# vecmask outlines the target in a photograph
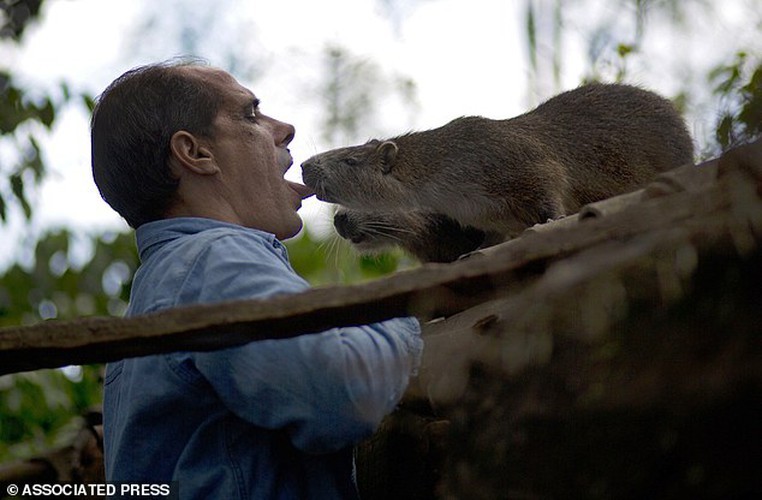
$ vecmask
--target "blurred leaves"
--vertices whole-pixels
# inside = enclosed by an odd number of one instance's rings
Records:
[[[7,269],[0,279],[0,326],[27,324],[49,319],[67,319],[92,315],[120,315],[124,310],[128,300],[131,277],[138,264],[133,235],[127,233],[103,235],[79,241],[67,230],[60,230],[46,235],[37,242],[34,252],[34,261],[30,268],[18,263]],[[82,260],[82,256],[77,257],[75,253],[87,253],[93,255],[83,264],[78,264],[76,260]],[[78,248],[73,248],[75,241]]]
[[[31,216],[32,210],[28,195],[29,183],[36,185],[40,183],[46,172],[39,144],[36,137],[42,129],[50,130],[56,118],[56,111],[63,103],[54,103],[52,99],[46,96],[35,99],[29,98],[24,90],[15,85],[9,73],[0,71],[0,139],[16,153],[8,160],[0,159],[0,220],[7,221],[8,197],[19,205],[27,219]]]
[[[0,223],[8,222],[9,206],[18,205],[27,221],[32,217],[33,207],[29,200],[32,191],[43,179],[47,172],[38,138],[52,129],[61,110],[74,96],[66,83],[61,83],[55,91],[61,96],[55,98],[51,92],[42,92],[24,87],[16,82],[10,70],[0,66],[0,148],[6,146],[10,154],[0,156]],[[43,0],[0,0],[0,41],[5,40],[19,44],[26,27],[39,16]],[[92,109],[92,97],[79,94],[82,104]]]
[[[525,34],[527,45],[530,68],[529,79],[530,88],[539,96],[554,93],[560,90],[561,82],[562,58],[562,37],[564,26],[563,16],[564,10],[561,0],[526,0],[525,7]]]
[[[8,38],[19,41],[25,29],[31,21],[39,15],[39,11],[43,0],[0,0],[0,39]]]
[[[355,283],[379,278],[400,269],[413,265],[413,261],[399,252],[389,252],[376,255],[360,255],[344,240],[334,234],[322,239],[315,236],[308,230],[304,230],[301,234],[285,243],[287,247],[292,266],[297,273],[302,276],[314,286],[323,285],[334,285]]]
[[[356,56],[336,44],[325,47],[323,60],[326,77],[319,90],[324,105],[325,115],[322,121],[323,140],[332,145],[346,145],[367,139],[381,132],[378,127],[379,119],[379,107],[381,103],[388,107],[391,100],[397,99],[403,109],[414,113],[416,109],[416,86],[414,81],[401,75],[388,74],[375,62]]]
[[[0,275],[0,326],[31,324],[48,319],[66,319],[94,315],[121,315],[126,307],[132,277],[138,262],[133,235],[129,233],[99,235],[81,239],[65,229],[44,235],[35,245],[33,262],[28,266],[15,264]],[[100,366],[87,366],[0,376],[0,462],[33,454],[65,442],[70,431],[78,429],[81,415],[102,402]]]
[[[76,432],[80,430],[82,425],[82,416],[101,403],[102,368],[98,366],[86,366],[84,367],[70,367],[65,370],[45,370],[4,376],[0,377],[0,462],[5,462],[25,457],[37,456],[53,448],[69,444]]]
[[[709,81],[713,88],[713,92],[721,99],[722,109],[716,125],[716,139],[723,151],[749,141],[762,134],[762,59],[749,56],[746,52],[739,52],[734,61],[726,65],[720,65],[709,74]]]
[[[0,115],[0,133],[5,134],[13,132],[19,125],[28,120],[36,120],[49,128],[53,123],[55,116],[55,111],[54,106],[50,98],[44,97],[34,102],[26,99],[24,91],[13,84],[11,75],[6,72],[0,72],[0,91],[2,91],[3,99],[1,103],[3,112]]]

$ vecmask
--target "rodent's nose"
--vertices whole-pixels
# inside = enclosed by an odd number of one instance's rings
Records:
[[[351,218],[348,213],[340,210],[334,216],[334,225],[338,234],[343,238],[350,241],[355,244],[361,243],[366,239],[367,235],[363,233],[358,224],[356,219]]]
[[[304,183],[315,192],[316,196],[319,200],[334,203],[340,203],[340,200],[333,194],[330,179],[330,172],[326,170],[325,165],[317,157],[312,157],[305,161],[301,164],[302,174],[302,179]]]
[[[348,239],[350,236],[350,221],[348,216],[346,212],[338,211],[334,216],[334,226],[338,234],[343,238]]]
[[[301,164],[303,182],[308,186],[314,189],[316,187],[319,177],[318,168],[319,162],[311,158]]]

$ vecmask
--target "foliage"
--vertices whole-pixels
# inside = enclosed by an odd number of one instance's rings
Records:
[[[0,463],[25,457],[37,456],[53,448],[70,444],[73,434],[81,428],[81,416],[101,403],[101,366],[87,366],[83,367],[70,367],[65,370],[45,370],[4,376],[0,377]]]
[[[47,234],[36,243],[33,264],[27,268],[20,264],[15,264],[5,272],[0,283],[0,326],[26,324],[52,319],[68,319],[82,316],[111,314],[116,315],[124,311],[128,298],[130,279],[137,265],[137,258],[133,238],[129,233],[101,235],[84,242],[92,256],[81,266],[77,265],[78,256],[74,252],[75,238],[67,229]]]
[[[346,241],[335,235],[322,239],[311,234],[309,230],[305,230],[297,237],[286,242],[291,262],[295,271],[315,286],[324,285],[347,284],[376,279],[400,269],[415,264],[409,258],[403,255],[400,251],[383,253],[375,255],[359,255],[349,245]]]
[[[31,216],[31,209],[24,183],[30,179],[39,184],[45,173],[45,168],[42,162],[40,148],[35,137],[38,131],[31,127],[20,127],[24,124],[32,122],[40,124],[49,129],[54,121],[56,107],[50,97],[44,97],[37,100],[30,100],[23,90],[15,85],[8,73],[0,71],[0,137],[11,143],[11,147],[20,153],[7,164],[4,160],[0,165],[0,218],[4,223],[7,219],[7,199],[15,200],[22,209],[27,219]]]
[[[0,156],[0,220],[6,223],[8,200],[16,201],[28,220],[31,215],[32,208],[28,201],[27,184],[30,180],[37,185],[44,176],[45,168],[41,158],[40,148],[35,137],[39,132],[38,127],[21,125],[37,124],[49,129],[55,120],[57,104],[48,96],[32,98],[27,91],[15,83],[11,74],[0,69],[0,143],[10,144],[10,149],[19,153],[7,160]],[[34,0],[20,1],[0,2],[0,40],[7,39],[19,41],[28,23],[38,15],[42,0]]]
[[[548,2],[533,0],[527,0],[525,6],[525,32],[530,68],[529,78],[531,87],[541,96],[550,90],[543,87],[542,83],[548,84],[548,80],[552,81],[553,89],[559,91],[561,84],[561,71],[562,61],[561,44],[563,24],[562,19],[563,11],[561,1]],[[541,41],[549,39],[551,51],[543,50],[545,46]],[[543,22],[543,19],[552,19],[552,22]]]
[[[3,0],[0,4],[0,39],[9,38],[19,41],[25,29],[31,20],[37,17],[43,0]]]
[[[713,90],[715,94],[721,97],[723,108],[716,127],[716,140],[723,150],[733,147],[750,140],[762,134],[762,59],[757,58],[756,61],[745,52],[739,52],[733,62],[727,65],[720,65],[709,74],[709,82],[714,86]]]
[[[47,173],[39,143],[41,135],[51,130],[62,108],[76,97],[86,106],[91,109],[93,105],[93,98],[85,93],[74,96],[66,83],[61,82],[55,92],[41,92],[27,88],[15,81],[13,73],[0,67],[0,222],[4,223],[8,221],[10,205],[18,205],[27,220],[31,219],[33,208],[29,200],[34,188],[41,183]],[[43,0],[0,0],[0,42],[7,40],[19,43],[25,30],[38,16]],[[8,154],[2,155],[4,146]]]
[[[324,106],[325,114],[321,128],[324,142],[334,146],[345,145],[367,140],[369,135],[375,135],[381,133],[379,125],[379,111],[381,102],[386,107],[390,107],[392,99],[396,99],[404,110],[415,113],[416,107],[415,99],[416,91],[415,82],[409,78],[396,74],[388,74],[376,63],[356,56],[342,47],[332,45],[325,48],[323,57],[326,79],[321,86],[320,93]]]
[[[63,229],[40,238],[34,250],[34,258],[29,266],[15,264],[0,276],[0,326],[24,324],[55,318],[70,318],[84,315],[118,313],[126,303],[130,277],[135,267],[136,259],[132,237],[127,235],[105,235],[91,238],[89,250],[92,256],[81,266],[73,248],[75,236]],[[101,402],[101,366],[85,366],[10,375],[0,377],[0,461],[38,454],[53,447],[69,443],[72,432],[78,431],[80,415]],[[47,173],[39,144],[39,136],[53,127],[59,111],[72,97],[68,85],[61,83],[57,96],[37,92],[16,82],[11,71],[0,69],[0,145],[12,154],[0,157],[0,221],[7,222],[11,205],[18,205],[27,219],[31,218],[30,190],[40,183]],[[0,40],[20,41],[25,30],[39,15],[43,0],[5,0],[0,3]],[[81,96],[85,105],[92,107],[92,98]]]
[[[132,234],[104,234],[78,241],[69,231],[63,230],[46,235],[38,241],[34,250],[34,262],[27,267],[16,263],[0,277],[0,326],[26,324],[53,319],[65,319],[93,315],[117,315],[122,313],[127,303],[131,278],[138,262]],[[81,415],[101,402],[101,366],[87,366],[0,376],[0,462],[37,453],[63,443],[79,425]]]

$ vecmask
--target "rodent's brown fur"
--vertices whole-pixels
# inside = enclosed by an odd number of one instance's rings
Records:
[[[389,212],[416,210],[445,215],[461,224],[506,237],[514,236],[529,226],[575,212],[585,204],[640,188],[658,173],[691,162],[693,146],[683,120],[669,101],[649,91],[622,84],[589,84],[556,96],[526,114],[508,120],[494,120],[481,117],[462,117],[436,129],[405,134],[385,141],[374,140],[362,145],[331,150],[314,156],[302,164],[304,182],[315,190],[319,199],[337,203],[354,210]]]

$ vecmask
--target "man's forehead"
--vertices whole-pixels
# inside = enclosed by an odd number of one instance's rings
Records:
[[[229,73],[221,69],[208,66],[188,66],[182,69],[204,81],[219,88],[226,95],[231,94],[240,99],[244,99],[249,101],[257,99],[252,91],[244,87]]]

